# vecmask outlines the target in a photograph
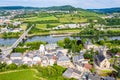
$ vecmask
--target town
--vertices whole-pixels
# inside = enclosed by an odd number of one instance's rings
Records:
[[[115,78],[113,77],[108,76],[106,77],[97,75],[102,73],[100,72],[105,70],[109,71],[113,71],[116,70],[111,66],[114,64],[112,64],[108,61],[112,58],[111,53],[108,52],[108,50],[110,49],[105,46],[97,46],[93,44],[89,41],[86,41],[84,44],[84,49],[79,52],[75,54],[71,52],[68,53],[68,49],[65,49],[60,47],[56,44],[48,44],[44,45],[42,44],[40,45],[38,50],[30,51],[27,52],[23,54],[21,53],[11,53],[9,57],[5,57],[1,55],[0,60],[1,58],[2,63],[6,62],[8,66],[9,65],[13,63],[19,66],[19,65],[24,64],[29,66],[36,65],[40,65],[44,67],[50,66],[54,66],[52,65],[56,64],[63,67],[67,68],[67,69],[63,74],[64,77],[71,78],[89,80],[87,79],[96,80],[101,80],[99,79],[108,80],[115,80]],[[91,59],[89,59],[89,54],[93,54],[93,63],[91,66]],[[120,55],[119,53],[114,56],[119,57],[120,57]],[[98,54],[95,54],[95,53],[97,50]],[[120,66],[119,61],[117,65]],[[95,71],[93,70],[94,68],[95,70]]]
[[[65,6],[58,6],[45,8],[27,7],[8,7],[10,8],[4,7],[0,8],[0,80],[11,80],[15,77],[19,80],[119,80],[120,78],[120,21],[120,12],[106,13],[99,13],[94,11],[94,9],[90,10],[72,7],[72,6],[67,5]],[[10,73],[10,76],[6,75]]]

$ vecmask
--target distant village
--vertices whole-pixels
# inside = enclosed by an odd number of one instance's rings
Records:
[[[33,10],[31,10],[27,12],[24,10],[13,10],[11,11],[8,10],[4,11],[0,11],[1,13],[5,13],[4,14],[2,17],[0,13],[0,26],[4,26],[6,27],[2,27],[0,30],[0,33],[4,33],[13,32],[14,33],[19,32],[23,29],[16,27],[22,24],[22,22],[18,20],[19,21],[14,21],[14,22],[10,20],[13,19],[17,16],[18,17],[20,16],[18,15],[25,14],[29,13],[27,14],[32,13],[34,12],[31,11]],[[67,24],[59,25],[53,28],[53,30],[64,29],[71,28],[75,28],[86,27],[90,25],[90,23],[86,23],[82,22],[81,23],[75,24]],[[40,12],[54,13],[58,12],[63,13],[71,13],[68,11],[35,11],[34,13],[36,13],[36,14]],[[107,18],[112,18],[118,15],[120,15],[116,13],[116,14],[105,16],[100,18],[106,19]],[[9,28],[8,24],[10,24],[15,27],[17,28]],[[73,12],[77,14],[77,11]],[[97,20],[94,20],[94,22],[97,22]],[[8,15],[9,14],[11,15]]]

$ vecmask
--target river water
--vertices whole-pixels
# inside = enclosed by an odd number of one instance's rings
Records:
[[[28,38],[26,42],[40,41],[44,41],[50,43],[55,43],[59,40],[62,40],[66,37],[54,37],[49,35],[47,36],[36,36],[29,38]],[[0,46],[4,46],[2,45],[7,46],[9,46],[13,44],[17,39],[18,38],[14,38],[4,39],[0,38]],[[108,37],[112,40],[113,40],[117,39],[120,40],[120,36],[116,36],[118,37]],[[79,40],[81,38],[79,37],[75,37],[75,38],[68,36],[70,39],[75,39]]]

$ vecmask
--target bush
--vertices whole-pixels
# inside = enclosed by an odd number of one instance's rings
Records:
[[[18,67],[21,69],[28,69],[29,68],[28,65],[23,64]]]
[[[66,69],[60,66],[56,65],[52,66],[44,67],[38,66],[36,67],[39,72],[40,76],[41,77],[45,78],[49,80],[76,80],[72,78],[73,79],[68,79],[63,77],[62,75],[63,73]]]
[[[15,64],[13,63],[9,65],[6,67],[8,70],[13,70],[17,69],[18,66]]]

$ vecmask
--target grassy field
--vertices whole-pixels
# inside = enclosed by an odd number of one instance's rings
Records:
[[[43,17],[42,18],[37,16],[36,17],[24,18],[24,21],[31,22],[41,21],[50,20],[57,20],[57,18],[53,16]]]
[[[22,18],[22,21],[25,23],[33,23],[37,25],[35,26],[33,30],[32,28],[30,33],[29,31],[30,35],[28,36],[43,35],[56,34],[71,33],[79,33],[81,30],[76,29],[75,31],[75,29],[71,30],[67,29],[69,30],[58,30],[60,31],[56,30],[57,31],[53,30],[52,31],[53,27],[55,27],[62,24],[70,24],[74,23],[72,24],[76,23],[76,24],[84,22],[89,22],[89,18],[93,20],[97,18],[98,18],[99,15],[95,13],[86,11],[87,10],[80,10],[82,11],[78,11],[78,13],[72,13],[74,12],[68,13],[51,13],[41,12],[36,15],[30,17]],[[22,28],[27,28],[24,26],[22,26]],[[27,14],[28,16],[31,14]]]
[[[82,30],[78,29],[71,29],[73,30],[69,29],[67,30],[62,30],[50,31],[51,34],[56,34],[59,33],[57,34],[64,33],[78,33]]]
[[[39,36],[44,35],[57,34],[71,34],[78,33],[82,30],[78,29],[75,29],[71,30],[73,29],[69,29],[67,30],[53,30],[46,32],[36,32],[35,34],[35,32],[31,34],[27,35],[30,37],[34,36],[39,35]]]
[[[10,72],[6,73],[8,72],[4,73],[0,73],[0,80],[41,80],[36,78],[35,77],[35,71],[28,69],[30,70],[24,70],[20,71]]]
[[[54,66],[42,67],[38,66],[40,67],[36,67],[36,69],[30,69],[16,70],[9,71],[3,72],[0,73],[0,80],[77,80],[72,78],[70,79],[66,78],[62,76],[62,74],[65,70],[66,69],[60,66]]]
[[[46,24],[37,24],[36,27],[37,29],[41,29],[45,30],[46,28]]]
[[[56,20],[57,20],[61,23],[74,23],[87,22],[87,18],[81,17],[85,14],[83,13],[78,14],[74,14],[70,13],[72,14],[60,14],[62,15],[55,14],[55,16],[51,14],[52,15],[47,16],[49,15],[47,15],[43,17],[41,17],[41,15],[33,17],[28,18],[24,18],[24,20],[22,21],[28,22],[32,22],[43,21]],[[87,16],[87,15],[86,14],[86,16]],[[47,23],[46,22],[46,24],[47,24]]]
[[[87,22],[87,19],[86,18],[78,17],[81,15],[77,15],[68,14],[60,16],[58,17],[60,17],[59,20],[61,23],[74,23]]]

